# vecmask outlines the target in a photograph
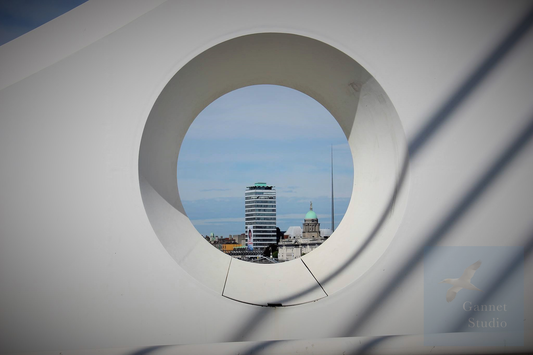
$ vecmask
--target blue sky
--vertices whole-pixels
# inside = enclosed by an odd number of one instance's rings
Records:
[[[23,34],[55,18],[87,1],[88,0],[0,0],[0,46]]]
[[[178,185],[182,201],[187,214],[202,235],[212,233],[225,236],[244,232],[244,188],[257,182],[264,182],[277,187],[277,224],[283,231],[293,225],[301,225],[312,200],[322,228],[331,228],[330,174],[330,150],[333,145],[334,158],[336,225],[340,222],[347,208],[353,183],[353,171],[352,158],[347,141],[340,127],[328,111],[312,98],[295,90],[275,85],[259,85],[238,89],[223,96],[204,109],[192,124],[183,142],[178,160]]]

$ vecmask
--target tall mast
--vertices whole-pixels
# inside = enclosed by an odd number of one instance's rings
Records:
[[[331,225],[332,233],[334,230],[334,196],[333,177],[333,155],[332,144],[331,146]]]

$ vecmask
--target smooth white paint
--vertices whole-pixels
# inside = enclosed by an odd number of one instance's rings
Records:
[[[195,261],[211,250],[188,240],[184,250],[168,248],[164,235],[172,229],[157,229],[157,219],[168,214],[180,221],[173,228],[186,234],[196,233],[183,214],[176,185],[170,184],[171,178],[150,169],[177,156],[178,141],[171,152],[142,167],[141,142],[149,127],[153,109],[164,98],[168,82],[198,56],[220,44],[262,33],[292,34],[327,44],[364,68],[373,78],[365,90],[383,90],[387,95],[379,107],[394,107],[398,115],[363,128],[380,132],[379,124],[390,124],[383,149],[390,149],[400,126],[409,143],[436,110],[512,28],[532,3],[526,1],[362,2],[199,2],[195,1],[121,2],[123,17],[118,22],[77,21],[87,13],[105,17],[109,3],[95,0],[0,48],[1,67],[0,86],[0,288],[0,348],[2,353],[68,351],[75,354],[104,348],[109,353],[132,353],[154,345],[191,344],[185,353],[217,351],[219,343],[228,343],[228,352],[240,351],[241,341],[312,340],[277,344],[272,353],[303,352],[318,339],[365,336],[399,336],[392,350],[381,343],[375,351],[412,353],[477,351],[469,348],[431,349],[423,346],[423,265],[418,262],[407,278],[360,325],[357,321],[418,248],[532,118],[533,40],[531,30],[409,162],[409,189],[402,190],[403,217],[394,213],[366,262],[323,287],[330,296],[296,306],[276,308],[258,307],[222,297],[219,266],[230,264],[216,255],[200,268]],[[438,245],[525,245],[532,234],[533,189],[533,145],[528,143]],[[531,335],[533,285],[530,281],[533,265],[530,258],[526,262],[524,329]],[[181,133],[205,105],[236,86],[220,88],[194,106],[184,105],[186,121],[179,123]],[[329,269],[312,252],[304,259],[319,281]],[[352,200],[350,210],[378,209],[380,203],[363,194],[360,200]],[[349,239],[335,237],[364,227],[344,221],[326,249]],[[397,155],[384,155],[373,166],[376,172],[398,162]],[[351,139],[359,133],[340,119],[335,104],[328,107]],[[52,38],[57,32],[69,34],[69,39],[51,46],[34,38]],[[193,92],[182,86],[174,100],[188,100]],[[197,75],[189,80],[209,88],[213,81]],[[526,335],[524,351],[533,350],[532,337]],[[358,245],[346,245],[337,252],[349,254]],[[387,196],[396,176],[387,174]],[[330,350],[347,349],[322,341]],[[336,71],[343,64],[328,63]],[[147,157],[158,150],[155,142]],[[163,142],[169,132],[159,131]],[[335,99],[315,98],[322,103]]]
[[[175,74],[160,95],[148,118],[140,146],[139,175],[147,181],[141,187],[147,213],[158,237],[177,263],[219,294],[221,284],[228,278],[223,294],[231,298],[252,304],[265,305],[272,303],[287,305],[312,301],[325,296],[317,281],[331,295],[357,279],[378,259],[390,242],[403,216],[406,192],[393,199],[392,194],[405,167],[407,146],[398,116],[386,94],[376,81],[358,64],[341,52],[321,42],[301,36],[286,34],[264,33],[239,37],[222,43],[197,56]],[[180,145],[190,125],[199,112],[215,99],[232,90],[255,84],[284,85],[301,91],[316,99],[334,115],[346,135],[354,158],[354,183],[352,201],[366,201],[351,204],[337,230],[323,246],[302,258],[306,266],[299,262],[285,263],[271,267],[255,267],[251,264],[235,262],[230,265],[228,256],[217,252],[205,242],[189,221],[183,221],[184,213],[176,183],[176,168]],[[384,213],[388,218],[377,235],[370,235]],[[144,197],[147,193],[151,195],[156,190],[160,199]],[[408,177],[402,180],[402,190],[408,189]],[[394,210],[386,212],[392,198],[395,205]],[[362,248],[367,238],[372,238],[370,246]],[[162,218],[162,209],[170,211]],[[356,260],[350,260],[358,252]]]

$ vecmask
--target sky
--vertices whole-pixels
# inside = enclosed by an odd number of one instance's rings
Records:
[[[276,187],[277,197],[277,223],[282,231],[291,226],[301,226],[311,200],[322,228],[331,228],[331,148],[334,156],[335,221],[336,227],[344,215],[350,199],[353,182],[353,166],[351,153],[345,136],[337,122],[325,108],[312,98],[296,90],[274,85],[255,85],[235,90],[214,101],[199,114],[189,129],[181,146],[177,167],[178,186],[185,211],[201,235],[213,234],[221,236],[244,233],[244,196],[245,188],[257,182],[265,182]]]
[[[0,46],[32,30],[74,8],[88,0],[0,0]]]

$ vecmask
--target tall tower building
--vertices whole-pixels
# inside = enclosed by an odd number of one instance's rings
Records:
[[[246,187],[245,196],[245,224],[246,234],[254,249],[262,250],[269,245],[276,243],[276,192],[275,187],[262,182],[258,182],[251,186]]]

